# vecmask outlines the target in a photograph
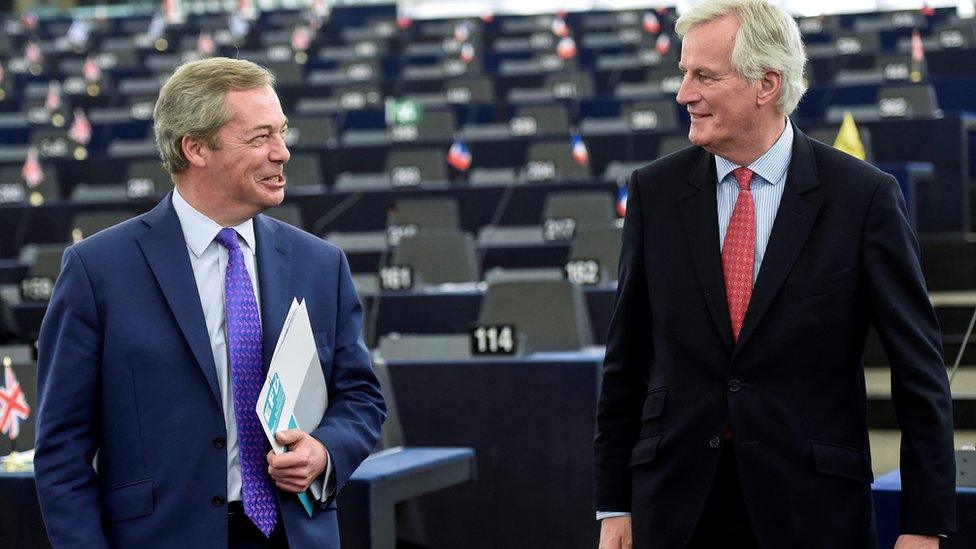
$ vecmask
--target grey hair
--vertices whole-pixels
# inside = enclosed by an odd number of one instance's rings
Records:
[[[186,136],[202,139],[214,150],[220,146],[217,134],[220,128],[230,120],[232,115],[226,106],[225,95],[229,90],[247,90],[274,84],[274,76],[268,69],[249,61],[217,57],[186,63],[180,66],[161,88],[153,113],[155,139],[164,169],[173,176],[187,167],[188,163],[182,151],[182,139]]]
[[[781,74],[781,90],[777,105],[778,110],[786,116],[794,111],[807,88],[804,78],[806,56],[799,29],[793,18],[780,8],[764,0],[707,0],[692,7],[679,18],[675,27],[678,34],[682,37],[694,27],[730,15],[736,17],[740,24],[731,55],[731,64],[734,71],[746,80],[753,83],[761,79],[765,71],[775,71]]]

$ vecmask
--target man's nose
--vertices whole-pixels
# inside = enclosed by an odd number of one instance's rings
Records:
[[[685,106],[698,100],[699,95],[696,90],[693,80],[689,73],[686,73],[683,78],[676,97],[676,100],[680,105]]]
[[[284,134],[279,133],[275,139],[269,157],[272,162],[279,162],[283,164],[288,162],[290,158],[290,153],[284,139]]]

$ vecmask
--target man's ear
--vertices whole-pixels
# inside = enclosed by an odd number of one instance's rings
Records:
[[[203,139],[189,136],[183,136],[181,143],[181,149],[184,156],[190,165],[202,168],[206,167],[211,151]]]
[[[762,107],[770,103],[774,103],[779,97],[781,91],[782,77],[780,73],[776,71],[766,71],[760,79],[759,84],[760,84],[757,99],[757,105]]]

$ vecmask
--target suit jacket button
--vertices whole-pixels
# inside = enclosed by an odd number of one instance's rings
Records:
[[[223,506],[225,502],[225,498],[219,495],[216,495],[212,497],[212,502],[213,506],[218,507],[219,507]]]
[[[729,381],[728,386],[729,391],[733,392],[733,393],[737,392],[741,389],[741,385],[739,381],[735,379],[733,379]]]
[[[217,436],[213,440],[213,446],[217,449],[223,449],[225,446],[225,439],[222,437]]]
[[[720,446],[721,442],[720,438],[717,436],[712,436],[709,440],[708,444],[712,448],[717,448]]]

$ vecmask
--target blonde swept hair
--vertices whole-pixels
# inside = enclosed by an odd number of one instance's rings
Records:
[[[182,151],[182,139],[186,136],[202,139],[213,149],[220,148],[217,131],[232,118],[225,101],[226,92],[233,90],[248,90],[266,85],[274,86],[275,77],[268,69],[249,61],[217,57],[181,64],[161,88],[153,113],[155,141],[165,170],[173,176],[187,167],[188,163]]]
[[[693,6],[677,20],[675,30],[682,37],[694,27],[730,15],[734,16],[740,24],[731,55],[731,64],[736,73],[746,80],[753,83],[759,80],[766,71],[775,71],[781,74],[781,90],[777,105],[778,110],[786,116],[794,111],[807,88],[804,79],[804,69],[807,60],[799,29],[793,18],[782,9],[765,0],[707,0]]]

